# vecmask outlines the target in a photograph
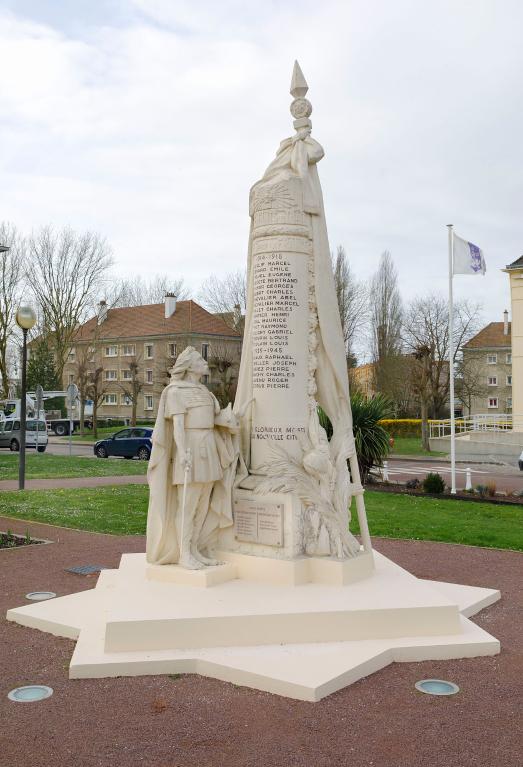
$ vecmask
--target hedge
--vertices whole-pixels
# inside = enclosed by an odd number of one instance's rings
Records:
[[[390,436],[397,437],[397,436],[410,437],[421,437],[421,419],[382,419],[379,423],[388,432]]]

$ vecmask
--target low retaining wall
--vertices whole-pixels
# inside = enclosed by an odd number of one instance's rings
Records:
[[[456,457],[472,458],[477,457],[487,457],[493,460],[498,459],[502,462],[516,464],[523,449],[523,432],[503,431],[496,432],[492,431],[474,432],[457,435],[455,441]],[[450,452],[450,436],[430,438],[430,450]]]

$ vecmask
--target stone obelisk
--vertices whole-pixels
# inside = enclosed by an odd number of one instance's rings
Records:
[[[250,476],[240,478],[239,487],[261,496],[280,489],[283,496],[300,500],[302,512],[294,512],[297,521],[292,530],[302,527],[301,541],[295,550],[314,551],[314,543],[306,530],[316,531],[312,536],[319,540],[322,528],[328,534],[330,550],[341,556],[356,556],[360,544],[346,532],[351,497],[355,496],[365,548],[371,550],[352,429],[345,346],[335,290],[320,182],[316,165],[325,154],[320,144],[311,137],[311,104],[305,97],[309,88],[297,61],[294,66],[290,91],[293,98],[290,109],[296,134],[282,141],[274,159],[250,193],[249,210],[251,218],[248,271],[246,326],[235,411],[240,414],[244,463]],[[319,407],[331,421],[333,433],[330,443],[319,421]]]
[[[251,473],[259,472],[269,458],[270,442],[281,443],[292,456],[301,456],[300,434],[305,434],[309,418],[311,389],[308,346],[309,324],[309,285],[314,268],[311,217],[304,204],[303,183],[299,176],[285,171],[253,186],[250,198],[250,213],[252,220],[251,264],[252,274],[252,390],[254,401],[251,436]],[[309,117],[312,108],[305,97],[308,87],[300,68],[296,61],[290,91],[294,99],[291,108],[296,130],[311,128]]]

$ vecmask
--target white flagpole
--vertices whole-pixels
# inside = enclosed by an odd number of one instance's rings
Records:
[[[453,233],[453,225],[447,225],[448,229],[448,251],[449,273],[449,371],[450,393],[450,413],[451,435],[451,494],[456,494],[455,446],[455,421],[454,390],[454,365],[453,332],[453,252],[454,248]]]

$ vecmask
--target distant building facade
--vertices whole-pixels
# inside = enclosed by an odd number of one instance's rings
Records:
[[[463,399],[466,406],[466,415],[511,413],[513,405],[512,400],[512,357],[511,324],[508,320],[508,312],[505,310],[503,322],[491,322],[462,347],[465,377],[469,378],[467,395],[467,382],[465,382]]]
[[[64,368],[63,381],[64,388],[70,383],[78,383],[83,374],[90,378],[98,371],[100,393],[98,411],[99,418],[130,419],[135,403],[137,419],[155,419],[161,392],[169,380],[168,370],[173,366],[178,355],[188,346],[195,347],[209,363],[210,374],[204,382],[221,400],[226,400],[235,387],[241,354],[241,333],[231,327],[220,317],[209,312],[192,300],[177,301],[175,296],[167,295],[163,304],[108,309],[104,301],[100,302],[98,313],[79,328]]]
[[[523,432],[523,256],[521,256],[502,270],[509,275],[511,296],[512,338],[512,373],[514,382],[513,389],[513,405],[512,409],[513,419],[513,430],[517,432]]]
[[[365,398],[370,399],[375,396],[376,392],[375,381],[375,363],[366,363],[349,369],[349,380],[355,390],[360,392]]]

